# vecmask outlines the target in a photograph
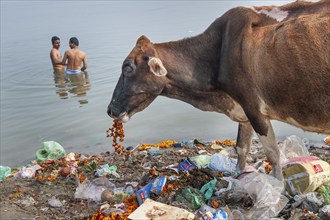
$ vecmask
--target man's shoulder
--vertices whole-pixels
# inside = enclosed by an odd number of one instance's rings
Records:
[[[50,52],[50,54],[55,54],[60,52],[57,50],[58,49],[52,48]]]

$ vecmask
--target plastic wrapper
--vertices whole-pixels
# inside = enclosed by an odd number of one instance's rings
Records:
[[[197,166],[188,158],[187,157],[184,161],[179,164],[179,171],[187,171],[197,168]]]
[[[234,189],[235,191],[242,192],[246,192],[252,197],[254,201],[254,205],[250,211],[243,214],[248,219],[268,219],[277,216],[280,211],[284,208],[288,201],[288,199],[280,193],[284,190],[284,185],[282,181],[279,180],[272,176],[264,174],[258,173],[250,173],[242,178],[237,184]]]
[[[148,184],[141,189],[136,192],[136,194],[139,205],[143,204],[144,201],[148,198],[150,198],[150,193],[152,192],[158,195],[159,194],[160,194],[167,181],[166,177],[160,177],[153,180]]]
[[[288,160],[284,165],[282,169],[286,184],[286,188],[288,192],[292,195],[300,194],[304,194],[315,191],[318,187],[325,183],[325,182],[330,181],[330,166],[326,161],[321,160],[317,157],[297,157]]]

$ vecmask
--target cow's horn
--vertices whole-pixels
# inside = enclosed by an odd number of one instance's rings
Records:
[[[153,73],[157,76],[165,76],[167,73],[167,71],[163,65],[161,60],[160,59],[155,57],[151,57],[148,62],[148,64],[152,73]]]

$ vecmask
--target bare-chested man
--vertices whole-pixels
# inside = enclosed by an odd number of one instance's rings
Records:
[[[67,50],[64,55],[62,62],[62,65],[67,65],[66,73],[69,74],[79,73],[87,69],[87,60],[86,53],[78,49],[79,43],[78,39],[76,37],[72,37],[71,39],[70,37],[69,45],[71,49]],[[81,68],[81,64],[83,64],[82,66]],[[68,61],[67,63],[65,62]]]
[[[60,38],[56,36],[53,36],[51,40],[53,47],[50,52],[50,57],[52,62],[53,68],[55,73],[64,73],[64,65],[60,62],[62,61],[62,57],[60,51],[59,52],[60,44]]]

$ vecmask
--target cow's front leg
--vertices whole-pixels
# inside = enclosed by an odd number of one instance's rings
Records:
[[[240,122],[239,125],[238,133],[237,138],[237,142],[236,147],[238,155],[238,167],[240,171],[244,171],[244,170],[246,166],[246,162],[247,154],[249,153],[251,144],[251,141],[253,133],[253,129],[250,123],[248,121],[246,122]]]
[[[271,164],[272,166],[272,170],[273,174],[277,179],[282,180],[283,180],[282,167],[281,169],[280,162],[280,153],[276,140],[275,136],[270,120],[266,119],[268,120],[264,120],[264,124],[265,123],[267,128],[267,132],[266,134],[258,133],[258,131],[256,131],[265,151],[267,158]]]

